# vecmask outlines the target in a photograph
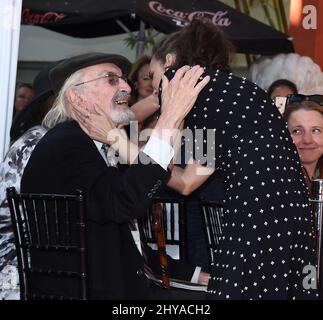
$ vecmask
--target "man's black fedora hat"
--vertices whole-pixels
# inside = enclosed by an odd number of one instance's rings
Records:
[[[51,83],[49,78],[49,74],[50,70],[56,66],[64,60],[60,60],[50,63],[38,73],[33,82],[33,87],[35,94],[34,98],[17,114],[13,121],[10,132],[10,136],[13,141],[19,138],[26,131],[32,127],[40,123],[39,114],[41,114],[41,108],[42,106],[49,96],[54,95]]]
[[[112,63],[116,65],[121,69],[122,73],[126,75],[130,72],[131,66],[131,62],[126,58],[120,55],[114,54],[109,54],[97,52],[91,52],[65,59],[65,60],[50,71],[49,75],[52,85],[53,90],[57,94],[62,87],[66,79],[72,74],[78,70],[94,65],[105,63]]]

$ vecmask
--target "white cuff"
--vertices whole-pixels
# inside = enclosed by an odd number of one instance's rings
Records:
[[[201,271],[201,267],[197,267],[199,266],[196,267],[190,282],[194,283],[198,283],[199,276]]]
[[[170,162],[174,155],[174,150],[171,145],[155,136],[150,136],[150,138],[142,151],[146,154],[162,167],[166,170]]]

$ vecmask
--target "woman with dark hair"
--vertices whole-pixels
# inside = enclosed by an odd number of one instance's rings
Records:
[[[213,172],[213,167],[207,175],[203,174],[199,175],[193,174],[198,170],[196,163],[186,166],[191,154],[187,147],[183,143],[181,153],[180,166],[174,166],[172,170],[172,175],[167,185],[181,194],[186,196],[186,212],[188,251],[188,257],[190,262],[201,266],[203,270],[209,271],[210,262],[208,258],[207,249],[207,242],[203,225],[201,208],[199,203],[201,198],[218,202],[222,202],[224,193],[223,186],[221,179],[222,175],[220,171]],[[230,72],[230,55],[234,50],[233,44],[223,35],[222,31],[211,24],[204,24],[197,20],[192,22],[191,28],[185,28],[168,36],[163,39],[153,48],[151,66],[156,61],[162,61],[166,71],[169,67],[176,68],[185,65],[197,65],[219,70],[223,72]],[[153,87],[158,88],[159,83],[154,82],[154,68],[151,68],[151,74],[153,78]],[[176,55],[176,59],[171,58],[172,54]],[[207,183],[204,182],[208,179]]]
[[[190,26],[167,36],[163,39],[153,48],[152,57],[154,61],[158,61],[167,67],[177,68],[184,64],[191,65],[198,65],[215,70],[219,69],[224,72],[230,72],[230,54],[233,52],[234,48],[233,44],[226,38],[221,30],[215,27],[210,23],[203,22],[200,20],[194,20]],[[176,55],[176,59],[172,60],[172,63],[168,65],[167,60],[171,54]]]
[[[229,61],[230,46],[220,30],[209,22],[201,21],[193,21],[191,25],[167,37],[154,48],[151,65],[151,71],[153,75],[153,87],[158,88],[165,69],[167,78],[172,78],[174,73],[173,67],[177,68],[187,64],[198,64],[205,67],[205,74],[210,76],[211,80],[201,92],[193,108],[186,118],[184,126],[193,133],[193,147],[190,152],[197,170],[201,172],[205,166],[222,171],[225,192],[222,236],[218,247],[215,251],[215,261],[212,267],[208,291],[210,299],[303,299],[316,297],[316,290],[306,290],[303,286],[303,272],[305,265],[315,265],[315,245],[311,232],[313,223],[307,218],[310,214],[308,195],[297,152],[280,114],[266,93],[254,84],[227,73]],[[203,134],[198,134],[197,129],[203,130]]]
[[[292,82],[286,79],[279,79],[275,81],[269,86],[269,87],[267,91],[269,96],[274,100],[277,97],[286,97],[291,94],[296,94],[297,92],[297,86]]]
[[[317,103],[312,101],[304,101],[299,102],[294,102],[287,105],[283,116],[287,123],[290,133],[298,151],[302,164],[306,182],[310,191],[313,178],[323,178],[323,107]],[[322,98],[323,103],[323,95]]]
[[[217,169],[222,176],[224,188],[222,235],[218,247],[214,252],[215,260],[211,268],[211,276],[208,286],[208,299],[309,299],[317,296],[316,286],[315,279],[311,279],[303,286],[305,267],[315,264],[315,245],[312,233],[312,222],[309,218],[310,212],[308,193],[297,152],[283,119],[266,92],[247,80],[236,77],[229,72],[229,56],[231,45],[220,30],[209,21],[194,20],[190,25],[173,34],[166,36],[154,49],[150,66],[154,89],[162,90],[161,79],[174,77],[175,69],[187,64],[205,66],[204,76],[209,76],[210,80],[200,93],[193,107],[185,119],[182,144],[185,150],[184,159],[188,164],[184,170],[175,165],[168,185],[179,191],[191,192],[203,183]],[[98,135],[96,139],[105,141],[106,137]],[[89,129],[94,128],[92,124],[85,119]]]

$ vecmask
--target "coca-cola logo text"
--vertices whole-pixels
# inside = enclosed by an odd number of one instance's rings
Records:
[[[57,22],[62,20],[67,16],[63,13],[51,12],[47,12],[43,14],[38,14],[34,13],[29,9],[23,9],[22,12],[22,22],[26,24],[30,24],[37,25],[45,24],[53,22]]]
[[[156,1],[149,1],[149,8],[154,12],[160,15],[172,18],[176,22],[183,22],[175,24],[183,26],[190,22],[195,18],[205,18],[210,20],[215,25],[223,27],[227,27],[231,25],[231,20],[226,16],[229,11],[219,11],[215,12],[201,11],[196,11],[189,13],[188,12],[176,11],[172,9],[168,9],[163,6],[160,2]]]

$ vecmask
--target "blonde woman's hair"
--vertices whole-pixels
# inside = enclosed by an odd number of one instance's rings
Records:
[[[294,102],[287,105],[284,112],[283,116],[284,120],[288,123],[288,121],[291,115],[295,112],[302,109],[304,110],[311,111],[315,111],[319,113],[323,116],[323,106],[322,106],[317,103],[310,101],[303,101],[299,102]],[[323,154],[319,159],[316,168],[319,172],[319,174],[318,178],[323,179]]]
[[[66,79],[53,104],[52,108],[50,110],[43,119],[42,124],[43,127],[48,130],[52,128],[58,124],[66,121],[70,119],[70,117],[68,113],[68,109],[70,105],[68,100],[66,98],[66,93],[70,87],[77,83],[82,81],[82,70],[77,70],[79,71],[74,72],[71,76]],[[75,88],[82,89],[83,86],[75,87]]]

